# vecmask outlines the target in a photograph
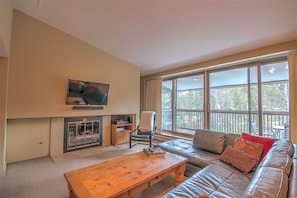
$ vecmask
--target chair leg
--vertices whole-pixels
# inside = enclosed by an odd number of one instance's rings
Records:
[[[149,146],[151,149],[152,145],[152,138],[150,134],[149,139]]]
[[[129,139],[129,143],[130,149],[132,147],[132,143],[131,140],[132,142],[131,135]]]

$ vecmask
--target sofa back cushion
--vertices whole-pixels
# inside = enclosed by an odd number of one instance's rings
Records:
[[[229,146],[233,146],[235,143],[236,138],[241,136],[238,134],[228,133],[226,134],[225,135],[225,146],[223,147],[227,148]]]
[[[193,147],[196,148],[214,153],[219,154],[220,154],[223,152],[225,143],[225,133],[211,131],[199,129],[197,130],[196,131],[193,140]]]

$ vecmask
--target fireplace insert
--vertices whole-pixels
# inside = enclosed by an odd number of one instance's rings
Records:
[[[64,121],[64,153],[66,152],[97,146],[101,146],[102,144],[102,116],[94,116],[90,117],[83,117],[65,118]]]

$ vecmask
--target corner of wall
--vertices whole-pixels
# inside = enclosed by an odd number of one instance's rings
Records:
[[[7,161],[5,160],[3,163],[3,168],[0,172],[0,177],[7,175],[6,174],[7,165]]]
[[[6,108],[7,100],[7,89],[8,69],[8,58],[1,58],[0,56],[0,175],[4,175],[6,171],[7,162],[6,151],[6,147],[7,127],[7,112]]]
[[[0,1],[0,57],[9,57],[10,50],[11,34],[12,23],[13,13],[13,9],[10,0],[3,0],[5,1]]]

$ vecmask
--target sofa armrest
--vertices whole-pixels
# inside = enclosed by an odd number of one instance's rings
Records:
[[[297,196],[297,159],[293,159],[293,161],[290,175],[289,180],[289,184],[288,197],[291,198],[296,198]],[[296,149],[295,152],[296,154]]]
[[[278,169],[270,167],[260,167],[262,168],[258,168],[255,174],[250,183],[246,189],[242,197],[244,198],[263,197],[274,197],[278,198],[287,197],[288,185],[288,178],[287,174],[283,171],[281,171]]]

